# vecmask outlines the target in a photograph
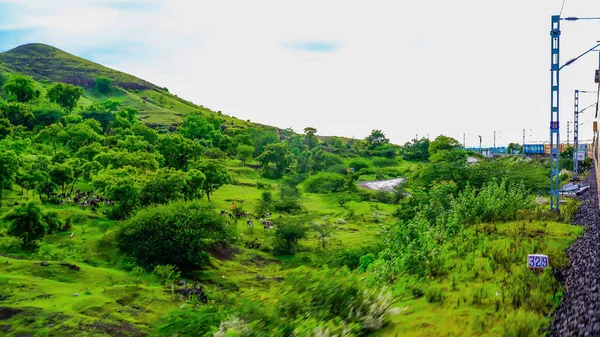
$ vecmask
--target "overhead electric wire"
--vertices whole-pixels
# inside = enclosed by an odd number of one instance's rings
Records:
[[[559,16],[562,16],[562,14],[565,4],[566,0],[563,0]]]

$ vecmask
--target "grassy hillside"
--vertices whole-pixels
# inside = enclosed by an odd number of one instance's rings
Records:
[[[114,98],[121,99],[126,105],[134,107],[141,111],[139,117],[146,123],[152,126],[170,126],[181,123],[183,114],[200,111],[204,113],[217,115],[218,113],[199,105],[189,102],[170,93],[165,89],[131,75],[115,70],[70,54],[54,47],[42,44],[26,44],[0,54],[0,71],[11,73],[21,73],[32,77],[41,83],[62,82],[81,86],[87,89],[82,103],[86,105],[85,98],[90,102],[101,102],[108,98]],[[109,77],[118,89],[108,97],[94,94],[91,89],[95,86],[95,79],[100,76]],[[231,125],[245,125],[249,123],[231,117],[220,115]]]

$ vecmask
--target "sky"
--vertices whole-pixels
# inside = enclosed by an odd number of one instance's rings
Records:
[[[393,143],[402,144],[418,136],[432,139],[441,134],[451,136],[462,142],[465,134],[466,146],[479,146],[478,134],[483,137],[483,146],[492,146],[495,130],[497,146],[522,141],[524,128],[527,143],[548,141],[550,114],[550,22],[552,14],[559,14],[563,0],[513,0],[493,1],[470,0],[374,1],[336,0],[319,1],[243,0],[0,0],[0,52],[27,43],[44,43],[147,80],[197,104],[246,120],[300,131],[307,126],[316,127],[318,134],[364,138],[374,129],[381,129]],[[573,90],[597,90],[592,78],[599,62],[599,53],[591,53],[561,71],[561,141],[566,141],[567,120],[573,121]],[[594,46],[600,38],[600,21],[562,22],[561,64]],[[565,0],[563,16],[600,17],[600,0]],[[580,116],[580,140],[592,139],[592,108]],[[594,95],[582,95],[580,105],[584,107],[594,102]]]

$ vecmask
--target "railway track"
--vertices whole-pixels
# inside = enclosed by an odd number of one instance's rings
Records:
[[[563,271],[565,291],[562,302],[555,312],[551,323],[550,336],[555,337],[588,336],[600,336],[600,217],[597,190],[596,174],[593,170],[584,180],[584,184],[589,185],[589,189],[577,197],[582,203],[573,218],[573,224],[586,226],[584,234],[575,241],[567,251],[570,261],[570,267]]]

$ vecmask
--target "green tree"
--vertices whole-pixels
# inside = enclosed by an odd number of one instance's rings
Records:
[[[62,124],[57,122],[56,124],[52,124],[48,126],[43,129],[37,134],[36,139],[39,141],[50,143],[52,145],[55,155],[57,151],[57,144],[62,143],[67,137],[67,135]]]
[[[245,166],[247,161],[251,159],[254,152],[254,147],[250,145],[238,145],[237,150],[237,158],[241,161],[243,166]]]
[[[8,74],[1,72],[0,73],[0,89],[8,82],[9,78]]]
[[[25,126],[30,127],[35,118],[28,106],[22,103],[16,102],[10,102],[3,105],[1,109],[3,116],[9,120],[12,125],[21,125]]]
[[[193,202],[179,202],[173,204],[151,207],[141,211],[134,217],[127,222],[117,235],[117,245],[122,252],[135,258],[138,264],[148,270],[152,270],[157,265],[173,265],[184,272],[206,267],[209,263],[209,250],[213,244],[225,242],[229,237],[226,230],[223,218],[217,215],[212,209],[203,207]]]
[[[462,147],[460,143],[455,139],[451,137],[440,135],[433,141],[429,145],[428,153],[432,156],[440,151],[449,150],[453,150],[458,149]]]
[[[278,225],[275,231],[275,236],[274,253],[279,254],[288,254],[292,255],[295,253],[297,245],[299,241],[306,238],[308,231],[308,227],[301,222],[291,222]]]
[[[153,204],[164,204],[184,198],[184,194],[187,181],[187,176],[184,172],[170,168],[162,168],[157,171],[146,179],[140,194],[142,207]]]
[[[323,224],[313,224],[312,229],[314,233],[315,238],[319,240],[323,249],[326,250],[328,245],[334,237],[335,231],[334,227],[331,223],[327,222]]]
[[[427,161],[430,155],[429,150],[430,141],[425,138],[420,139],[422,140],[414,140],[410,142],[405,143],[405,144],[401,149],[401,154],[405,159],[410,160]]]
[[[15,236],[21,239],[22,248],[30,250],[34,250],[37,246],[34,242],[44,237],[48,230],[47,225],[43,219],[42,210],[41,206],[36,201],[30,201],[28,202],[13,208],[4,216],[4,219],[9,222],[9,226],[8,231],[9,235]]]
[[[122,102],[118,100],[108,99],[105,101],[101,103],[102,107],[107,110],[105,111],[113,112],[117,111],[122,105]]]
[[[66,133],[66,139],[65,137],[66,144],[72,151],[76,151],[82,147],[90,144],[102,142],[104,138],[94,130],[94,128],[88,124],[82,123],[76,124],[70,124],[66,126],[64,130]]]
[[[82,88],[69,84],[61,83],[57,83],[48,89],[47,96],[50,101],[58,104],[69,114],[73,111],[77,104],[83,93],[84,92]]]
[[[305,128],[304,129],[304,141],[306,146],[310,149],[311,149],[319,145],[319,142],[316,136],[317,129],[312,127],[307,127]]]
[[[190,162],[200,157],[201,157],[204,148],[200,143],[186,138],[176,133],[159,135],[157,150],[165,158],[165,165],[173,168],[185,170]]]
[[[509,154],[518,153],[522,153],[522,146],[517,143],[509,143],[508,148],[507,146],[507,151]]]
[[[137,171],[129,166],[121,169],[103,171],[95,177],[92,183],[94,188],[105,194],[108,199],[116,202],[116,207],[109,212],[109,217],[114,219],[121,220],[125,219],[132,215],[141,205],[139,184],[136,180],[137,175]]]
[[[8,119],[4,118],[0,118],[0,140],[4,139],[12,133],[12,125]]]
[[[231,179],[224,165],[216,160],[205,159],[199,161],[194,164],[192,168],[197,169],[205,175],[206,179],[203,184],[203,189],[207,197],[208,201],[210,201],[210,194],[217,190],[223,185],[229,183]]]
[[[9,81],[3,87],[4,91],[6,92],[9,97],[21,103],[27,103],[40,96],[40,92],[35,89],[35,83],[33,78],[19,74],[11,76]]]
[[[372,130],[371,134],[364,139],[369,143],[371,149],[373,149],[380,145],[386,144],[389,143],[389,139],[386,138],[384,133],[380,130]]]
[[[65,163],[63,164],[55,164],[51,166],[49,174],[51,179],[56,185],[61,186],[61,190],[63,194],[65,194],[67,185],[74,180],[74,176],[72,167],[69,164]]]
[[[270,144],[266,146],[264,151],[258,158],[258,160],[265,169],[268,167],[269,163],[274,163],[276,168],[276,173],[278,177],[283,176],[284,172],[290,165],[292,163],[293,157],[290,152],[289,152],[285,143],[276,143],[274,144]]]
[[[137,116],[140,112],[136,109],[131,107],[125,107],[117,112],[117,115],[127,120],[128,122],[133,123],[137,120]]]
[[[210,140],[214,142],[216,137],[213,133],[216,129],[207,119],[203,117],[201,113],[193,113],[185,116],[183,124],[180,126],[179,131],[184,137],[191,139],[203,139]]]
[[[102,76],[99,77],[95,79],[95,85],[94,89],[99,92],[105,94],[109,93],[113,88],[112,80],[106,77]]]
[[[20,157],[12,150],[6,151],[0,151],[0,200],[2,199],[3,191],[5,188],[10,186],[14,181],[20,165],[21,161]]]
[[[184,190],[184,196],[185,200],[192,200],[197,198],[201,198],[203,193],[203,187],[206,180],[205,174],[195,169],[191,169],[187,171],[186,184]]]

